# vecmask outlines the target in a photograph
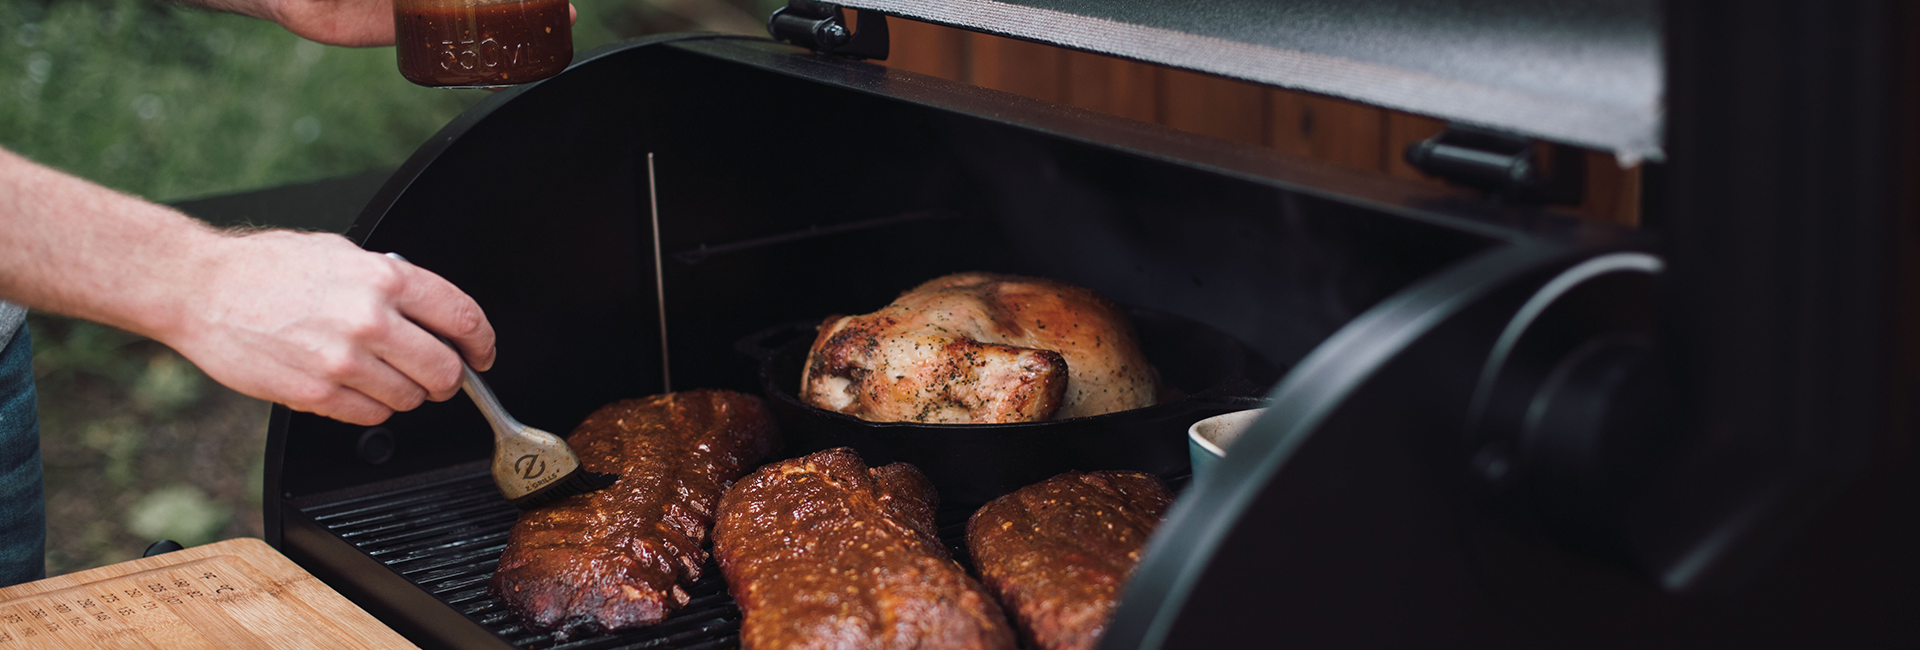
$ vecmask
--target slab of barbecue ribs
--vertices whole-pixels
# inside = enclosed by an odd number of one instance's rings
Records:
[[[993,599],[954,562],[936,535],[935,520],[936,490],[915,467],[901,462],[870,470],[852,449],[835,448],[765,466],[731,488],[720,503],[720,517],[714,531],[714,552],[743,616],[739,639],[743,650],[789,649],[906,650],[918,648],[957,650],[1014,650],[1014,634]]]
[[[1123,310],[1088,289],[1045,279],[983,273],[961,273],[933,279],[909,291],[879,311],[865,315],[828,317],[811,349],[802,380],[802,400],[814,406],[881,422],[964,423],[1027,422],[1102,414],[1153,405],[1158,389],[1158,374],[1140,351],[1136,331]]]
[[[555,630],[563,640],[576,631],[611,630],[656,624],[690,600],[681,585],[698,579],[707,556],[703,548],[714,519],[716,504],[727,487],[780,447],[780,437],[771,415],[758,397],[728,391],[695,390],[612,403],[590,414],[568,439],[587,470],[619,474],[621,480],[606,489],[567,498],[520,515],[490,585],[509,607],[532,625]]]
[[[1012,616],[1027,647],[1037,650],[1092,650],[1104,631],[1127,581],[1140,558],[1141,550],[1174,498],[1158,478],[1141,472],[1105,471],[1086,473],[1068,472],[1001,497],[981,508],[968,520],[967,537],[968,550],[983,582]]]

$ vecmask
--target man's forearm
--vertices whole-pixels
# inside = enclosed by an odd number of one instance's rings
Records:
[[[156,338],[179,322],[183,303],[178,291],[161,288],[203,286],[206,274],[216,273],[217,258],[205,253],[226,238],[205,224],[171,209],[135,198],[54,170],[0,148],[0,298],[41,310],[88,319]]]
[[[0,299],[104,323],[156,339],[182,353],[215,380],[244,394],[354,423],[372,424],[429,399],[447,399],[457,391],[462,357],[477,370],[492,364],[494,333],[480,306],[447,280],[418,267],[363,250],[339,235],[269,231],[241,236],[223,234],[176,211],[107,189],[0,149]],[[363,46],[393,43],[392,0],[187,0],[209,8],[271,19],[299,35],[322,43]],[[434,337],[435,332],[453,343],[459,354]]]
[[[240,236],[224,234],[173,210],[103,188],[0,150],[0,299],[108,324],[154,338],[174,348],[218,381],[245,394],[356,423],[371,424],[428,399],[446,399],[456,392],[461,372],[459,358],[427,330],[447,336],[476,368],[486,369],[493,357],[493,332],[478,304],[443,278],[412,265],[363,250],[339,235],[267,231]]]

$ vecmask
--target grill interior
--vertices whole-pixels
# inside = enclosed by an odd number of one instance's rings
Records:
[[[733,344],[767,326],[890,302],[904,288],[948,272],[985,270],[1051,277],[1088,287],[1117,302],[1179,315],[1233,335],[1277,368],[1292,365],[1356,316],[1430,275],[1524,237],[1499,226],[1525,217],[1503,211],[1464,219],[1443,211],[1479,209],[1417,184],[1389,184],[1283,159],[1279,154],[1166,132],[1155,127],[888,73],[883,69],[746,41],[692,41],[667,45],[626,44],[466,113],[397,171],[349,232],[367,250],[399,252],[468,291],[485,308],[501,342],[514,348],[486,376],[516,417],[557,432],[613,400],[664,392],[660,294],[672,317],[673,384],[754,391],[759,384]],[[277,407],[270,430],[264,481],[266,537],[295,561],[427,648],[487,646],[496,637],[521,648],[720,647],[734,645],[740,617],[716,571],[688,590],[697,600],[661,626],[559,643],[510,615],[486,588],[517,512],[495,493],[484,467],[492,452],[487,426],[472,405],[459,398],[396,414],[382,425],[397,450],[375,461],[363,445],[376,430]],[[860,125],[856,132],[825,140],[795,108]],[[966,511],[938,513],[944,540],[956,547]],[[475,185],[511,169],[511,181]],[[662,218],[657,232],[647,226],[655,206]],[[658,153],[657,180],[645,161]],[[1187,422],[1166,429],[1178,441]]]
[[[596,634],[557,642],[552,634],[527,627],[487,587],[519,511],[501,497],[488,474],[482,471],[439,481],[305,507],[303,512],[329,531],[516,647],[565,650],[658,649],[716,650],[736,646],[741,615],[729,593],[716,563],[710,558],[700,580],[687,590],[693,600],[659,625],[612,634]],[[941,538],[964,568],[972,569],[964,544],[965,522],[972,508],[943,508],[936,516]],[[1173,482],[1175,488],[1185,483],[1184,479]]]

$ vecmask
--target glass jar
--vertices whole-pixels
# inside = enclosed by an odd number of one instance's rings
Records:
[[[404,78],[424,86],[458,88],[487,88],[532,82],[555,75],[571,62],[573,54],[569,0],[394,0],[398,66]]]

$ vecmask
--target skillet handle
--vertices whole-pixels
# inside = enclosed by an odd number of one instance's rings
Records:
[[[1197,394],[1189,396],[1184,400],[1198,407],[1223,408],[1230,410],[1244,410],[1268,407],[1272,404],[1269,399],[1263,396],[1230,395],[1218,394]]]
[[[1243,376],[1236,373],[1223,379],[1217,384],[1206,389],[1187,396],[1186,399],[1206,401],[1217,400],[1234,403],[1249,401],[1256,404],[1253,408],[1264,407],[1269,388],[1249,380]]]

